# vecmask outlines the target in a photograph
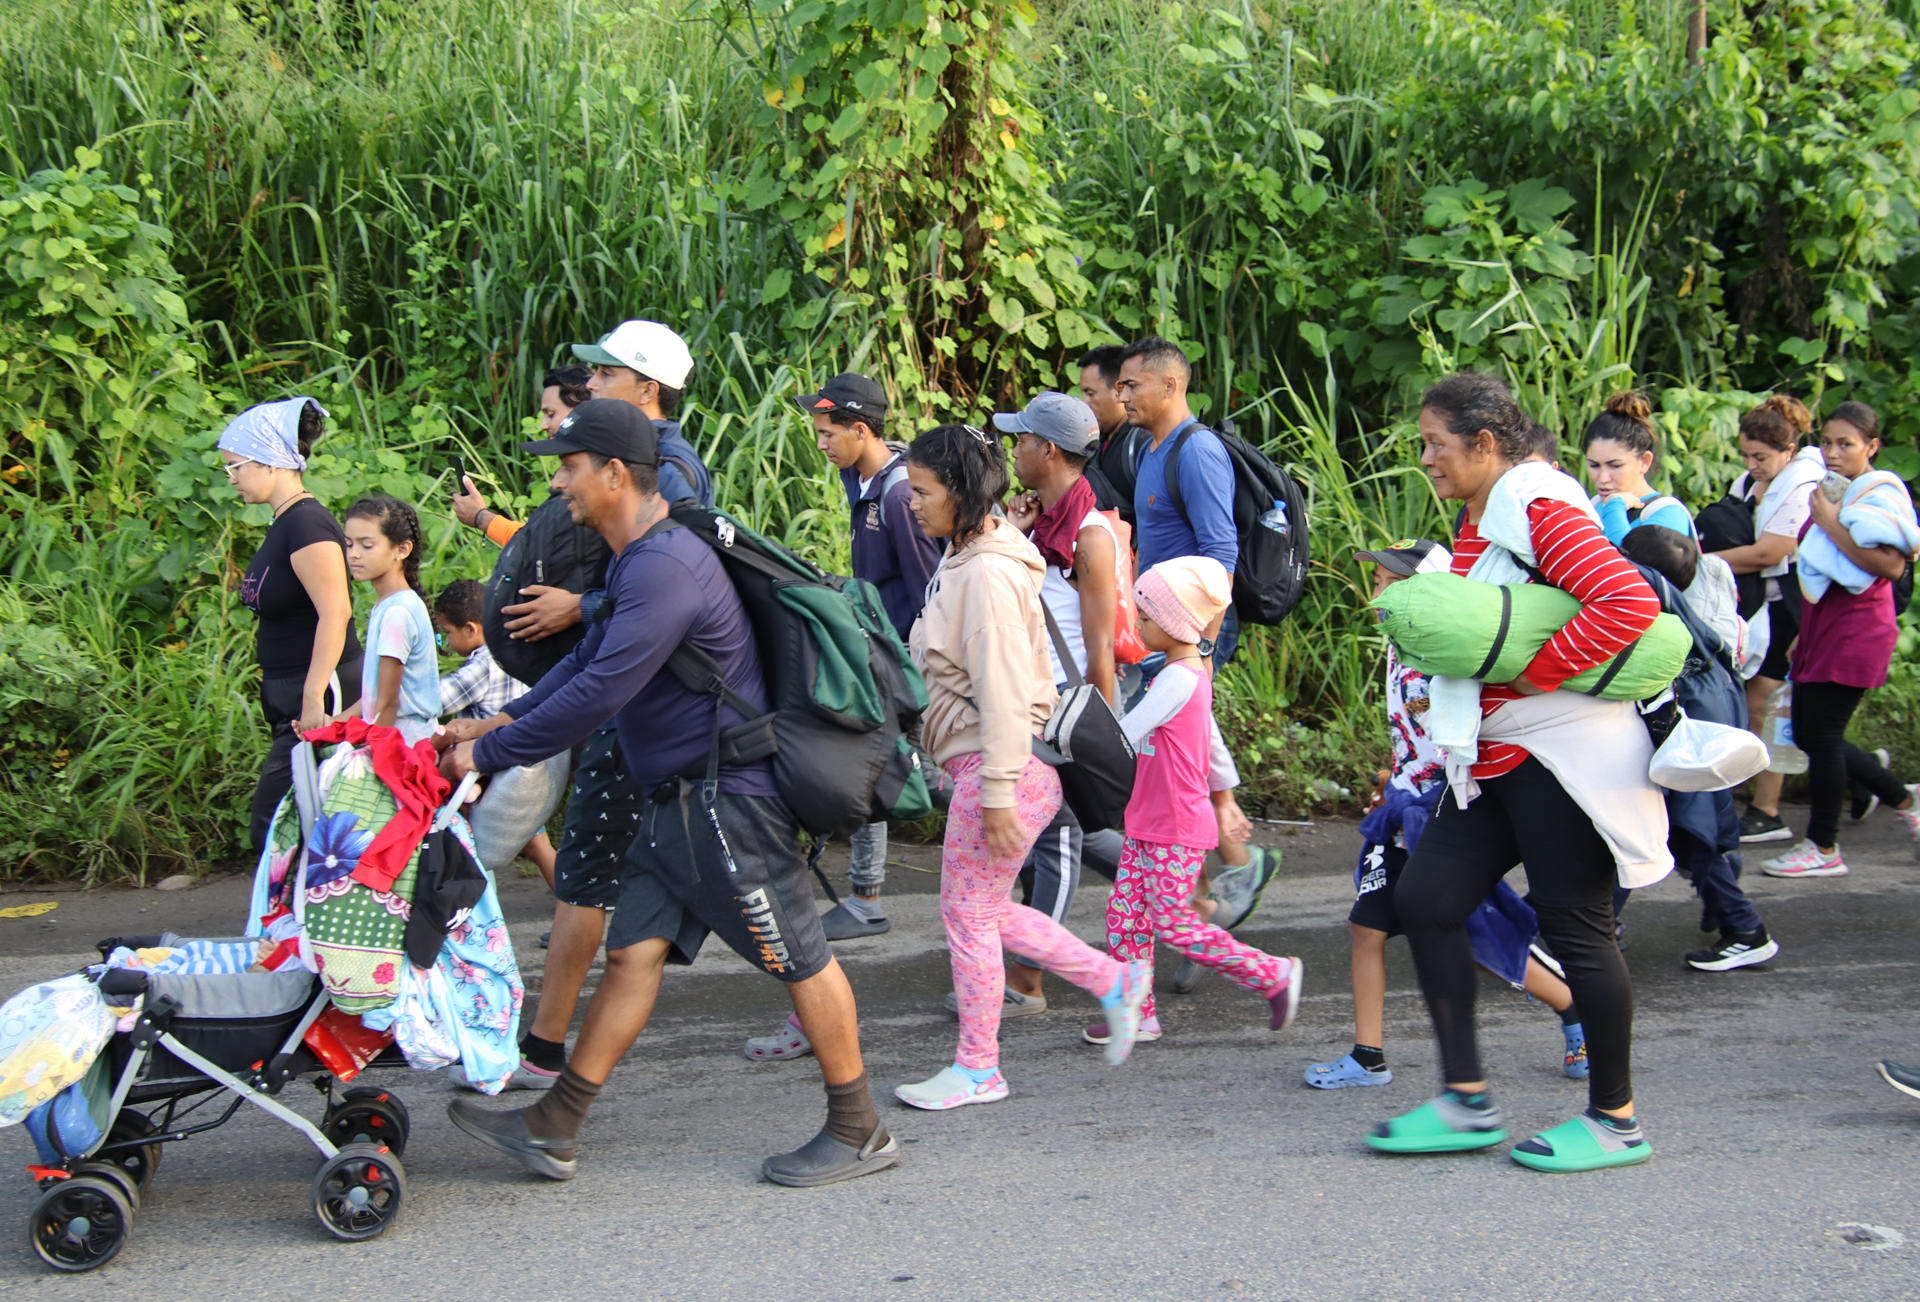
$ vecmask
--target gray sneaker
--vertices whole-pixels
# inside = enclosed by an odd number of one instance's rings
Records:
[[[1219,906],[1212,920],[1214,924],[1230,931],[1245,921],[1256,909],[1260,898],[1279,866],[1280,852],[1249,844],[1249,860],[1245,865],[1235,866],[1220,865],[1209,872],[1213,896]]]
[[[1009,987],[1005,989],[1001,1017],[1003,1021],[1011,1019],[1042,1014],[1049,1010],[1045,996],[1028,996]],[[949,991],[943,1004],[950,1015],[958,1017],[958,1004],[957,993]]]

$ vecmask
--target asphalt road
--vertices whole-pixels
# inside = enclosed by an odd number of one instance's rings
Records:
[[[361,1245],[332,1241],[309,1210],[315,1152],[293,1131],[258,1113],[169,1149],[122,1256],[96,1275],[62,1278],[40,1266],[23,1241],[33,1188],[22,1174],[0,1182],[1,1297],[190,1297],[994,1299],[1135,1298],[1651,1298],[1906,1299],[1920,1296],[1920,1104],[1885,1087],[1869,1066],[1878,1055],[1919,1060],[1920,867],[1895,820],[1884,814],[1843,832],[1854,872],[1845,879],[1780,883],[1751,873],[1748,883],[1784,950],[1768,967],[1712,976],[1684,970],[1678,955],[1699,943],[1692,894],[1675,879],[1640,893],[1628,911],[1629,958],[1639,997],[1636,1091],[1656,1158],[1637,1168],[1576,1177],[1531,1173],[1496,1151],[1441,1158],[1383,1158],[1361,1145],[1366,1127],[1427,1097],[1436,1062],[1403,944],[1389,946],[1388,1052],[1397,1077],[1388,1087],[1321,1094],[1302,1087],[1301,1070],[1352,1042],[1344,920],[1354,835],[1349,825],[1261,835],[1287,850],[1287,866],[1243,935],[1306,960],[1307,994],[1296,1026],[1277,1037],[1264,1030],[1264,1003],[1218,980],[1162,1000],[1167,1037],[1112,1071],[1077,1037],[1093,1003],[1053,980],[1054,1012],[1007,1024],[1002,1039],[1009,1100],[935,1116],[894,1106],[889,1089],[950,1062],[955,1025],[939,1008],[948,983],[929,853],[910,849],[888,886],[893,933],[838,949],[859,996],[869,1072],[906,1155],[900,1169],[827,1190],[786,1190],[757,1181],[759,1159],[810,1137],[823,1112],[814,1065],[749,1063],[740,1043],[779,1024],[781,990],[720,949],[668,977],[656,1022],[607,1087],[584,1132],[580,1177],[562,1186],[531,1177],[453,1129],[443,1114],[451,1089],[437,1076],[385,1073],[414,1114],[403,1216],[382,1239]],[[220,878],[184,893],[8,891],[0,907],[52,898],[61,907],[37,918],[0,919],[0,993],[77,966],[95,936],[161,928],[208,935],[231,930],[244,911],[244,884]],[[1560,1076],[1558,1022],[1489,978],[1480,1003],[1487,1057],[1515,1139],[1563,1120],[1584,1103],[1584,1088]],[[509,883],[504,902],[533,986],[544,905],[537,880]],[[1105,901],[1099,881],[1082,892],[1072,923],[1092,936]],[[287,1098],[317,1119],[319,1101],[299,1085]],[[0,1147],[25,1163],[31,1150],[17,1130]]]

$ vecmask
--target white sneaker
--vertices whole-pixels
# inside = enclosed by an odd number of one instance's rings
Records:
[[[1908,784],[1907,789],[1911,802],[1908,809],[1894,811],[1896,815],[1905,825],[1914,841],[1916,857],[1920,857],[1920,784]]]
[[[895,1096],[903,1103],[925,1110],[950,1110],[969,1104],[994,1102],[1006,1098],[1010,1091],[1005,1079],[997,1070],[987,1082],[977,1083],[950,1065],[927,1081],[895,1087]]]
[[[1761,870],[1766,875],[1783,878],[1828,877],[1847,875],[1848,868],[1836,847],[1830,855],[1823,852],[1808,839],[1803,839],[1794,849],[1762,863]]]

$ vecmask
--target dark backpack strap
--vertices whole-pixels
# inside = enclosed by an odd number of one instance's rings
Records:
[[[1512,593],[1508,586],[1499,584],[1501,596],[1501,614],[1495,637],[1484,661],[1470,677],[1480,680],[1489,672],[1498,660],[1508,636],[1512,613]]]
[[[699,488],[699,478],[692,465],[683,458],[675,456],[667,455],[661,457],[661,464],[672,466],[682,474],[690,488],[696,495],[692,500],[696,500]]]
[[[1634,648],[1638,640],[1625,646],[1612,660],[1607,668],[1586,695],[1599,697],[1622,669]]]
[[[1074,658],[1050,608],[1042,599],[1042,611],[1051,640],[1070,687],[1078,687],[1086,681],[1083,674]]]
[[[1199,427],[1196,423],[1175,436],[1173,444],[1169,450],[1165,473],[1169,497],[1176,511],[1184,521],[1188,521],[1191,528],[1178,482],[1178,463],[1181,449],[1191,436],[1193,429]]]

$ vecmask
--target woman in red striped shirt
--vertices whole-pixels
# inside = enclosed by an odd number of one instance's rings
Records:
[[[1616,853],[1586,810],[1611,803],[1584,788],[1583,763],[1549,765],[1514,742],[1481,738],[1468,780],[1456,775],[1469,804],[1446,795],[1395,892],[1441,1052],[1445,1089],[1437,1099],[1377,1127],[1366,1141],[1381,1152],[1448,1152],[1493,1146],[1507,1137],[1480,1063],[1473,1018],[1477,980],[1464,923],[1488,892],[1516,863],[1524,863],[1542,935],[1563,966],[1588,1034],[1590,1107],[1576,1118],[1515,1147],[1514,1160],[1540,1170],[1585,1170],[1644,1161],[1652,1153],[1635,1120],[1630,1075],[1632,990],[1613,932]],[[1453,572],[1498,582],[1530,574],[1579,598],[1583,611],[1552,637],[1517,679],[1478,690],[1482,728],[1510,736],[1493,722],[1503,710],[1545,714],[1514,703],[1553,691],[1572,676],[1607,661],[1640,636],[1660,612],[1655,594],[1604,536],[1578,484],[1548,467],[1530,465],[1503,489],[1509,551],[1480,532],[1495,486],[1527,458],[1531,423],[1499,380],[1469,373],[1451,377],[1426,391],[1420,412],[1421,462],[1441,498],[1466,504],[1454,550]],[[1543,752],[1552,726],[1582,732],[1558,744],[1575,751],[1590,743],[1594,767],[1606,769],[1622,738],[1644,744],[1646,735],[1630,703],[1555,701],[1575,722],[1529,726],[1524,735]],[[1647,785],[1660,825],[1618,829],[1606,814],[1614,842],[1665,840],[1664,810]],[[1645,754],[1635,775],[1628,760],[1607,777],[1615,793],[1645,782]]]

